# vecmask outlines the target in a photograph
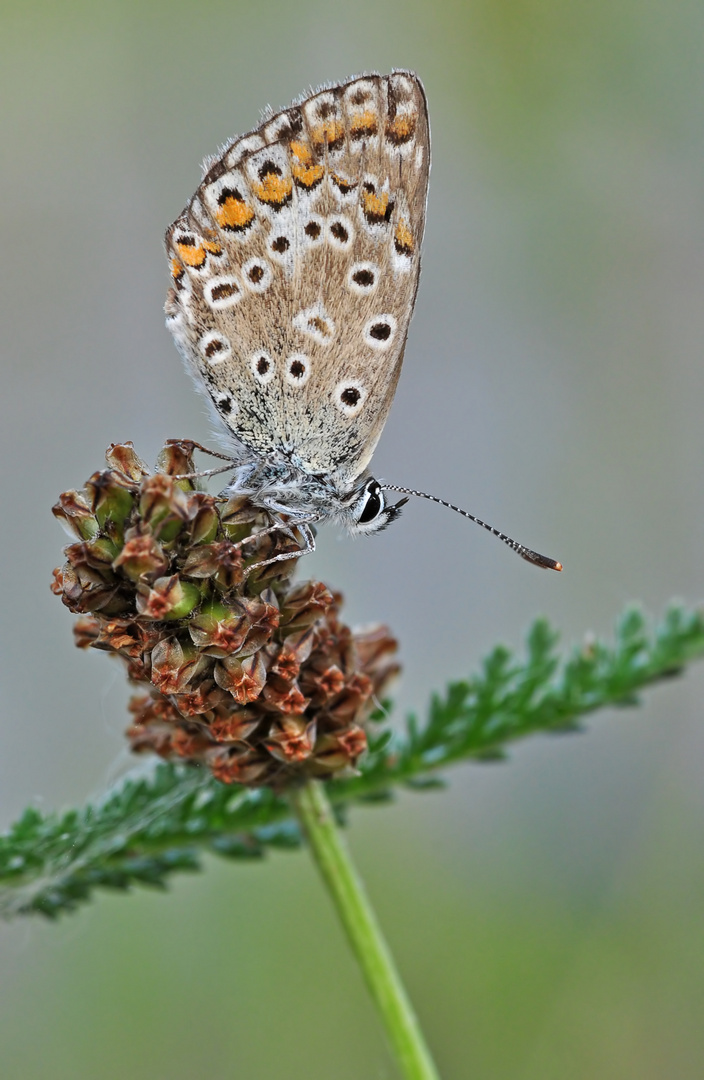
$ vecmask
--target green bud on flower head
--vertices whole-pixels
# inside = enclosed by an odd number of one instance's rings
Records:
[[[189,621],[189,632],[193,642],[208,655],[222,657],[241,651],[252,624],[245,614],[232,616],[232,611],[226,611],[222,618],[218,619],[211,614],[202,613]]]
[[[238,542],[250,534],[257,517],[256,510],[245,496],[237,496],[230,499],[219,511],[220,520],[226,537],[234,542]]]
[[[219,596],[212,596],[202,604],[199,614],[204,617],[209,617],[216,621],[224,620],[232,616],[232,606],[223,602]],[[191,620],[191,625],[193,624],[193,620]]]
[[[69,561],[69,565],[82,585],[87,588],[89,584],[93,586],[108,583],[117,583],[112,570],[112,564],[116,550],[115,546],[108,538],[99,537],[91,541],[81,541],[67,547],[65,553]]]
[[[99,524],[82,494],[74,490],[69,490],[61,495],[58,502],[52,507],[53,514],[61,523],[67,533],[79,539],[88,540],[93,538],[99,532]]]
[[[167,695],[173,700],[174,695],[180,695],[188,691],[197,676],[203,674],[207,667],[207,660],[195,649],[187,644],[182,645],[176,637],[168,636],[158,641],[151,651],[151,682],[163,695]]]
[[[201,502],[191,526],[191,536],[194,544],[210,544],[216,539],[220,526],[220,522],[213,497],[203,494],[195,493],[200,495]]]
[[[108,537],[104,536],[99,536],[84,546],[90,563],[98,569],[106,569],[112,566],[114,560],[118,554],[119,549],[116,543]]]
[[[157,457],[156,468],[156,473],[163,473],[176,479],[177,486],[188,493],[195,490],[197,486],[195,479],[187,476],[196,471],[193,459],[193,453],[198,444],[188,440],[167,440],[166,444]]]
[[[149,476],[140,486],[139,511],[142,521],[155,530],[159,524],[167,518],[176,516],[182,521],[187,520],[187,495],[177,487],[172,478],[163,474]]]
[[[140,482],[142,478],[148,476],[150,471],[147,466],[135,453],[132,441],[121,444],[112,444],[106,453],[106,460],[110,468],[120,471],[130,480],[136,483]]]
[[[114,470],[108,469],[93,474],[86,484],[86,491],[91,502],[91,507],[101,528],[111,533],[120,533],[123,525],[132,510],[134,502],[135,484],[121,473]]]
[[[150,586],[145,583],[138,586],[136,605],[138,613],[146,619],[163,620],[171,620],[184,618],[192,613],[202,598],[199,588],[188,582],[182,582],[176,574],[159,578]]]
[[[207,544],[200,544],[192,549],[184,564],[184,571],[189,577],[200,578],[210,578],[221,590],[226,592],[242,584],[244,580],[243,562],[241,548],[227,539]]]
[[[144,577],[158,578],[164,575],[169,567],[169,560],[162,547],[149,532],[141,532],[137,527],[126,530],[125,535],[125,542],[123,548],[114,560],[114,569],[121,568],[130,580],[135,582]]]
[[[164,617],[170,620],[181,619],[191,614],[202,600],[202,596],[198,587],[188,582],[180,582],[181,598],[169,611]]]

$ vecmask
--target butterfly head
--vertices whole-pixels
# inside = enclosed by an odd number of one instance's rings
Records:
[[[346,513],[346,523],[350,532],[355,535],[367,535],[381,531],[400,515],[402,507],[409,500],[405,498],[394,504],[388,505],[383,489],[377,480],[367,477],[355,491]]]

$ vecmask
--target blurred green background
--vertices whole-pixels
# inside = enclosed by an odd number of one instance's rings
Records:
[[[198,184],[202,156],[308,86],[370,68],[414,67],[429,92],[434,154],[423,278],[399,393],[374,463],[376,474],[447,497],[565,563],[564,575],[540,574],[456,516],[419,502],[382,536],[351,542],[324,531],[318,553],[300,569],[343,589],[351,622],[387,621],[401,637],[405,670],[398,710],[423,709],[431,689],[469,672],[497,640],[518,646],[529,620],[543,611],[574,641],[588,630],[607,635],[622,604],[636,598],[658,612],[672,595],[698,600],[702,576],[704,408],[704,8],[695,2],[525,0],[268,3],[5,3],[0,10],[0,144],[2,540],[0,691],[2,822],[9,823],[29,801],[45,809],[81,803],[134,766],[123,746],[128,691],[116,664],[72,648],[71,618],[47,588],[64,539],[48,510],[58,494],[99,468],[108,442],[130,438],[149,461],[166,437],[210,438],[206,419],[162,322],[167,277],[161,236]],[[456,768],[448,793],[403,796],[392,809],[355,811],[350,839],[446,1080],[699,1079],[704,1073],[703,671],[648,694],[644,708],[600,715],[580,737],[538,740],[516,748],[508,765]],[[31,919],[1,927],[0,1057],[4,1079],[354,1080],[395,1077],[363,986],[305,853],[246,867],[210,862],[206,875],[177,879],[170,895],[105,896],[54,927]]]

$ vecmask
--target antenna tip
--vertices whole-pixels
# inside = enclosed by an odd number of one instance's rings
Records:
[[[534,564],[541,568],[550,569],[557,571],[562,571],[563,567],[561,563],[547,556],[542,555],[530,549],[524,548],[519,548],[518,552],[525,560]]]

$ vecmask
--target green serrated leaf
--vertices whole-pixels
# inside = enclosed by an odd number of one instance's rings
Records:
[[[589,640],[560,661],[555,651],[558,635],[543,618],[535,622],[527,635],[527,659],[522,662],[502,645],[492,651],[476,677],[451,683],[444,694],[433,694],[424,725],[410,715],[404,736],[387,729],[370,732],[369,751],[356,776],[328,783],[328,794],[341,820],[352,803],[379,804],[388,802],[399,784],[414,790],[436,789],[444,783],[435,774],[454,762],[471,759],[483,762],[504,760],[509,743],[539,732],[560,734],[580,730],[582,718],[604,706],[634,706],[647,686],[679,674],[689,661],[704,655],[704,615],[674,605],[651,632],[640,610],[631,608],[619,619],[613,646]],[[173,873],[199,870],[201,853],[209,851],[230,859],[260,859],[269,848],[289,849],[300,846],[301,836],[286,799],[269,789],[252,790],[220,784],[201,768],[161,763],[148,774],[130,775],[94,805],[60,814],[45,814],[30,806],[0,840],[0,912],[7,917],[35,912],[52,919],[85,903],[97,887],[127,892],[136,884],[164,889]]]

